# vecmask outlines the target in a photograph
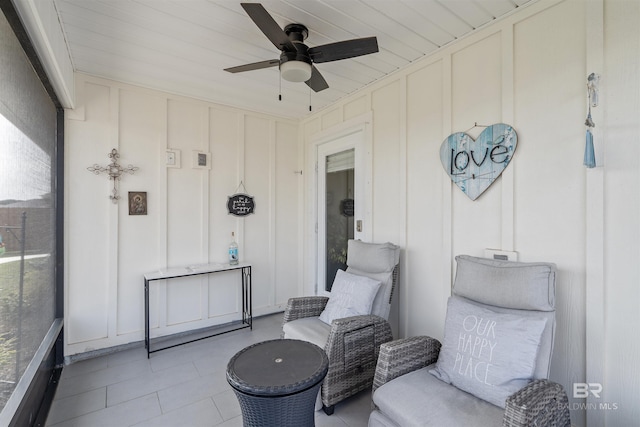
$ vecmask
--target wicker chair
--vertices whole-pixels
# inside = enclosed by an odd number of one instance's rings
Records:
[[[377,244],[351,240],[348,242],[347,273],[368,277],[380,281],[381,285],[374,299],[371,314],[348,317],[334,320],[330,326],[318,319],[330,298],[319,296],[302,297],[289,299],[284,315],[282,338],[298,339],[311,342],[325,349],[329,360],[329,370],[321,388],[319,399],[325,412],[329,415],[333,414],[335,404],[359,392],[372,386],[380,345],[393,339],[391,328],[387,320],[389,315],[390,305],[398,280],[399,247],[390,243]]]
[[[561,385],[548,380],[555,328],[555,265],[546,263],[521,263],[491,260],[458,255],[456,277],[447,315],[447,323],[450,322],[451,301],[458,298],[464,301],[459,307],[469,307],[469,304],[511,316],[522,316],[526,325],[544,320],[536,353],[532,357],[532,379],[519,379],[525,385],[512,394],[505,393],[504,408],[475,396],[471,390],[464,391],[455,386],[451,377],[442,378],[433,375],[440,353],[445,351],[438,340],[424,336],[413,337],[386,343],[381,346],[372,392],[373,410],[369,419],[369,427],[392,426],[460,426],[464,425],[483,426],[571,426],[566,392]],[[452,347],[446,333],[453,330],[445,326],[444,344],[449,342],[449,351]],[[463,311],[458,319],[469,319],[469,312]],[[453,336],[460,341],[457,345],[464,342],[461,333]]]

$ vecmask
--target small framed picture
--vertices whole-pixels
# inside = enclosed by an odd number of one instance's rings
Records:
[[[147,215],[147,192],[128,192],[129,208],[129,215]]]
[[[193,151],[192,163],[192,167],[198,169],[211,169],[210,161],[211,154],[207,152],[199,151]]]

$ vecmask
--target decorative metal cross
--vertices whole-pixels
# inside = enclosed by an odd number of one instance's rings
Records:
[[[102,167],[97,164],[94,164],[86,169],[97,175],[104,172],[109,175],[109,179],[114,180],[112,193],[109,197],[115,205],[120,198],[117,187],[117,181],[120,181],[122,173],[134,174],[139,168],[128,164],[126,167],[122,167],[118,162],[120,155],[115,147],[108,155],[112,163],[105,167]]]

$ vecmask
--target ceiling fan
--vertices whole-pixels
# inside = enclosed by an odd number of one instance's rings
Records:
[[[228,68],[224,71],[235,73],[279,66],[282,78],[292,82],[304,82],[317,93],[329,87],[326,81],[314,64],[351,58],[378,52],[377,37],[361,38],[326,44],[310,48],[302,42],[308,37],[308,29],[304,25],[297,23],[288,24],[283,30],[260,3],[240,3],[249,16],[270,41],[281,51],[280,58],[269,60]]]

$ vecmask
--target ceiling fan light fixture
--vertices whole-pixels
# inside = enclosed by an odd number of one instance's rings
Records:
[[[301,61],[295,60],[291,60],[281,64],[280,69],[283,80],[284,79],[291,82],[305,82],[311,78],[312,71],[312,67],[309,63]]]

